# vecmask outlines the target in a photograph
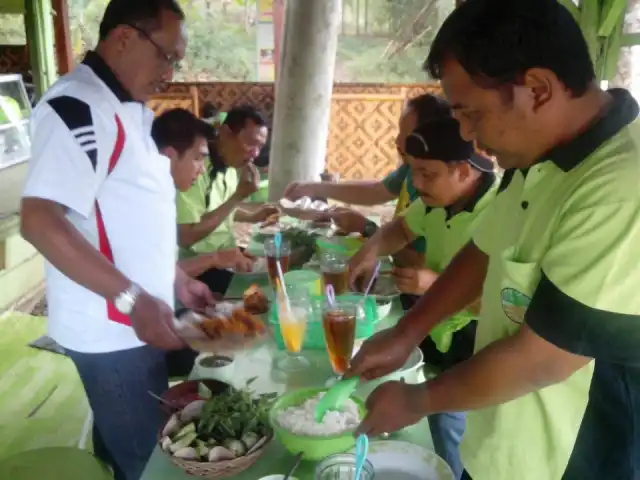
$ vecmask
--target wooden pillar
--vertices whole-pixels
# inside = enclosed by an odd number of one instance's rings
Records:
[[[73,69],[74,65],[74,61],[69,24],[69,9],[67,0],[52,0],[52,6],[55,13],[54,22],[54,27],[56,54],[59,75],[64,75]]]

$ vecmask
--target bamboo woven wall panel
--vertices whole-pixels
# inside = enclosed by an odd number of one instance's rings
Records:
[[[175,108],[181,108],[189,110],[196,114],[199,110],[199,105],[198,92],[196,87],[191,87],[182,92],[169,91],[154,95],[147,103],[147,106],[153,110],[157,116],[167,110]]]
[[[29,73],[30,68],[30,62],[27,47],[18,45],[0,45],[0,74],[11,73],[20,73],[24,75]]]
[[[327,150],[327,169],[338,174],[344,179],[379,179],[397,167],[398,161],[395,145],[398,119],[406,99],[425,93],[441,94],[440,86],[433,84],[335,84],[332,100],[332,111]],[[223,82],[218,83],[172,83],[162,95],[158,95],[149,103],[156,113],[179,106],[190,109],[197,114],[203,102],[210,102],[223,111],[237,104],[249,104],[255,106],[271,121],[275,100],[273,83],[251,83]]]
[[[327,151],[327,169],[333,173],[339,173],[341,179],[349,180],[381,178],[397,167],[398,157],[395,145],[398,118],[402,111],[405,100],[404,94],[392,95],[347,95],[335,94],[332,100],[332,109]]]

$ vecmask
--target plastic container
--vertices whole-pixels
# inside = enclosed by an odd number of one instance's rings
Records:
[[[339,253],[344,255],[349,258],[353,256],[362,246],[365,240],[361,238],[335,236],[330,238],[320,238],[316,239],[316,253],[321,254],[324,252]]]
[[[320,462],[316,468],[314,480],[353,480],[356,467],[356,458],[354,454],[337,454],[329,457]],[[360,480],[372,480],[375,478],[374,467],[368,460],[365,460],[360,476]]]
[[[285,283],[287,287],[294,286],[298,289],[303,289],[307,290],[310,296],[320,296],[322,293],[322,277],[318,272],[310,270],[293,270],[284,274]]]
[[[322,392],[326,392],[327,388],[312,388],[299,390],[282,395],[274,403],[270,411],[270,422],[276,437],[289,452],[295,455],[302,453],[302,459],[317,461],[334,454],[347,451],[355,446],[356,440],[351,431],[336,435],[322,436],[310,436],[294,434],[281,427],[276,419],[279,412],[286,408],[299,405]],[[350,398],[358,405],[362,419],[366,414],[364,402],[356,397]]]
[[[326,296],[311,296],[311,311],[308,322],[303,346],[303,350],[324,350],[326,346],[322,321],[322,314],[323,306],[326,301]],[[366,298],[357,294],[347,294],[336,297],[337,300],[342,299],[355,302],[361,301],[362,307],[356,325],[356,340],[363,340],[370,337],[375,332],[375,326],[379,320],[378,312],[375,299],[371,297]],[[278,319],[278,309],[277,302],[272,302],[268,318],[269,327],[273,332],[274,339],[279,349],[285,350],[285,345],[281,332]]]

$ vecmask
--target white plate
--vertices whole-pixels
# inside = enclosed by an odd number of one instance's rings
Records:
[[[377,441],[370,443],[367,458],[374,467],[376,480],[454,480],[454,476],[451,470],[443,459],[433,452],[417,445],[406,442],[388,440],[390,441]]]

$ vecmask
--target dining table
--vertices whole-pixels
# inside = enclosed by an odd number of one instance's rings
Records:
[[[309,361],[309,365],[301,370],[293,372],[285,372],[277,368],[276,364],[279,357],[286,354],[272,341],[253,348],[233,354],[233,379],[225,378],[227,382],[238,388],[243,388],[249,379],[253,379],[250,388],[257,394],[274,392],[280,394],[298,389],[326,386],[327,382],[335,376],[325,350],[303,350],[302,355]],[[274,438],[267,446],[258,461],[248,469],[232,478],[239,480],[258,480],[266,476],[287,473],[296,460],[295,455],[289,452]],[[140,480],[188,480],[193,478],[174,465],[158,445],[154,451]],[[433,446],[427,418],[414,425],[391,435],[388,439],[409,442],[433,451]],[[235,274],[225,296],[231,298],[242,298],[244,291],[252,285],[257,285],[266,291],[270,290],[267,274],[257,275]],[[387,328],[395,324],[403,313],[399,300],[395,298],[390,313],[376,324],[376,330]],[[302,461],[293,475],[299,480],[313,480],[317,462]],[[355,395],[359,397],[357,389]]]

